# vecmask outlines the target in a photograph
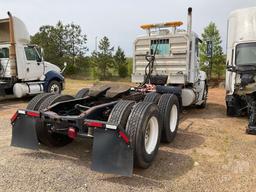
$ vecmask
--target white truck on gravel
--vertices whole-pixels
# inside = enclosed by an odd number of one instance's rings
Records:
[[[23,97],[27,95],[33,95],[45,92],[61,93],[64,87],[64,77],[62,76],[60,68],[48,62],[44,61],[42,54],[43,52],[41,48],[36,45],[30,44],[30,36],[25,25],[21,20],[16,17],[13,17],[8,11],[8,18],[4,19],[0,19],[0,95],[13,95],[18,98]]]
[[[18,110],[11,119],[12,129],[12,146],[33,149],[39,149],[38,142],[49,147],[58,147],[67,145],[78,137],[87,138],[93,138],[92,157],[92,163],[91,168],[96,171],[127,176],[132,176],[134,166],[144,169],[148,168],[155,159],[161,142],[170,143],[175,139],[178,128],[181,105],[186,106],[195,104],[200,107],[205,107],[207,96],[207,85],[205,73],[199,70],[198,55],[198,44],[200,40],[196,34],[191,31],[191,19],[192,9],[189,7],[189,20],[188,31],[179,31],[175,28],[182,22],[172,22],[163,24],[163,27],[172,27],[172,32],[161,29],[157,34],[152,33],[153,28],[160,28],[162,24],[146,25],[142,27],[149,30],[149,34],[138,39],[135,43],[134,73],[132,77],[133,82],[141,83],[135,87],[126,86],[121,84],[111,84],[94,86],[89,89],[84,88],[79,91],[75,97],[67,95],[54,95],[47,93],[36,96],[29,103],[26,109]]]
[[[256,7],[249,8],[241,9],[233,11],[229,16],[228,21],[227,57],[226,82],[226,96],[227,116],[242,116],[247,114],[249,117],[249,124],[246,132],[250,134],[256,134]]]

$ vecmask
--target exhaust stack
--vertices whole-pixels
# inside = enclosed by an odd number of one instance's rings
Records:
[[[190,33],[192,32],[192,8],[190,7],[189,6],[188,11],[187,26],[187,32]]]
[[[9,24],[10,40],[10,52],[9,56],[10,62],[9,60],[11,71],[11,76],[14,77],[17,75],[16,57],[15,41],[14,32],[14,27],[13,18],[10,12],[7,13],[9,17]]]

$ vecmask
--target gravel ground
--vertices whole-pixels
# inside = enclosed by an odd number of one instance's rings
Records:
[[[187,109],[183,113],[178,134],[174,142],[169,145],[161,145],[160,150],[154,162],[150,168],[146,170],[135,170],[133,177],[128,178],[94,172],[90,170],[91,158],[91,150],[92,142],[89,140],[77,140],[71,144],[65,147],[56,149],[50,149],[42,146],[38,152],[10,147],[11,131],[10,123],[9,119],[16,109],[25,107],[28,100],[4,100],[0,101],[0,191],[124,191],[211,191],[255,191],[256,187],[256,169],[255,165],[256,153],[256,136],[246,135],[245,129],[247,122],[247,118],[228,118],[225,114],[224,97],[225,93],[223,89],[215,89],[210,89],[209,98],[209,103],[206,109],[202,110],[196,109]]]

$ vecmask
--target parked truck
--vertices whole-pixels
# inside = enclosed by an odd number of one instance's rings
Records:
[[[161,24],[143,25],[150,33],[137,39],[135,43],[135,49],[132,81],[140,84],[132,87],[120,84],[102,85],[93,86],[89,89],[83,88],[74,96],[45,93],[34,97],[29,103],[26,109],[18,110],[11,119],[12,129],[12,146],[34,149],[38,149],[38,143],[53,147],[67,145],[77,137],[88,138],[93,138],[92,161],[92,169],[96,171],[112,173],[131,177],[134,166],[141,168],[148,168],[156,157],[159,147],[160,141],[168,143],[173,141],[177,132],[180,113],[182,106],[194,105],[205,108],[207,97],[207,86],[206,75],[199,70],[198,55],[198,45],[200,41],[197,35],[191,31],[192,10],[190,7],[188,13],[189,22],[187,31],[177,29],[183,22],[172,22]],[[152,29],[159,29],[155,34]],[[161,54],[164,50],[165,54]]]
[[[39,46],[30,44],[30,36],[25,25],[21,20],[16,17],[12,16],[10,12],[8,12],[8,18],[4,19],[0,19],[0,95],[13,95],[18,98],[28,95],[33,95],[45,92],[50,92],[61,93],[64,87],[64,78],[59,67],[43,60],[43,51]]]
[[[227,59],[226,82],[226,96],[227,116],[233,116],[237,117],[239,116],[248,115],[249,119],[249,123],[246,132],[252,134],[256,134],[256,7],[247,8],[236,10],[231,13],[228,19],[228,28],[227,51]]]
[[[207,99],[208,91],[207,77],[205,72],[200,70],[199,57],[199,44],[201,41],[198,35],[192,31],[192,9],[188,9],[188,18],[187,31],[176,28],[183,24],[181,21],[153,24],[142,25],[141,28],[147,31],[147,33],[137,38],[134,44],[134,58],[133,67],[132,82],[139,83],[143,83],[145,80],[154,84],[159,84],[171,86],[181,90],[181,104],[184,108],[195,104],[199,108],[205,108]],[[155,62],[150,66],[144,58],[147,54],[154,55]],[[146,75],[150,73],[150,78]]]

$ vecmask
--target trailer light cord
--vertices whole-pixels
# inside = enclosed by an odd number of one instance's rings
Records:
[[[153,55],[147,53],[145,57],[145,58],[148,62],[147,66],[145,68],[145,76],[146,76],[144,81],[142,84],[141,83],[139,87],[141,87],[148,83],[150,83],[150,79],[154,69],[155,59],[155,58],[157,51],[159,43],[159,40],[157,40],[156,48],[155,49]]]

